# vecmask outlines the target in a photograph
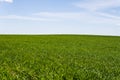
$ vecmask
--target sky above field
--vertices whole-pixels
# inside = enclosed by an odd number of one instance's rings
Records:
[[[14,34],[93,34],[116,35],[120,35],[120,0],[0,0],[0,34],[8,34],[8,33],[12,34],[16,33]]]

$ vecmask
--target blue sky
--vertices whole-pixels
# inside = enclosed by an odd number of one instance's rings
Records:
[[[88,34],[107,35],[120,35],[120,0],[0,0],[0,34]]]

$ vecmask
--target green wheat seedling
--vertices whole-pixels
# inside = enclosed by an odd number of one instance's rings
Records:
[[[115,37],[99,36],[95,36],[65,35],[42,35],[38,36],[32,35],[1,35],[0,38],[0,80],[120,80],[120,37]]]

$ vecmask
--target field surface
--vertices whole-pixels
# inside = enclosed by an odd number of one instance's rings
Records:
[[[0,80],[120,80],[120,37],[115,37],[99,36],[95,36],[65,35],[37,35],[25,35],[1,35],[0,38]]]

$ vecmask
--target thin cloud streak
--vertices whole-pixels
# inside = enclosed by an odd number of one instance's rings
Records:
[[[84,23],[89,23],[87,24],[92,23],[92,24],[95,23],[100,23],[98,24],[102,23],[109,24],[107,23],[114,24],[118,24],[120,22],[120,18],[116,17],[118,16],[114,16],[107,14],[101,13],[97,13],[97,15],[94,13],[92,14],[84,12],[75,12],[77,13],[73,12],[75,13],[71,12],[54,12],[56,13],[52,12],[39,12],[41,13],[36,13],[32,14],[35,15],[31,17],[27,16],[20,16],[14,15],[0,16],[1,21],[2,19],[11,20],[25,20],[40,21],[51,21],[55,22],[58,21],[56,22],[63,21],[71,21],[69,20],[74,21],[78,21]]]
[[[111,8],[115,8],[120,7],[120,0],[83,0],[85,1],[76,2],[78,3],[73,3],[74,6],[81,8],[87,11],[84,13],[92,13],[88,15],[91,15],[93,19],[91,20],[93,20],[99,17],[99,19],[97,20],[100,20],[95,22],[97,23],[102,22],[108,24],[114,24],[115,25],[120,23],[120,16],[116,16],[114,13],[114,15],[109,13],[110,12],[105,12],[103,11],[109,9],[110,11]],[[93,15],[95,16],[92,16]],[[86,19],[87,21],[87,18]]]
[[[120,0],[87,0],[79,2],[73,4],[73,5],[90,11],[95,11],[99,10],[112,8],[115,7],[120,7]]]
[[[26,20],[39,21],[58,21],[56,19],[52,19],[42,18],[31,17],[23,16],[12,15],[9,15],[5,16],[0,16],[0,19],[5,19],[9,20],[7,19],[20,20]]]
[[[0,0],[0,2],[2,2],[13,3],[13,0]]]
[[[60,20],[72,20],[81,22],[92,23],[108,23],[106,24],[110,23],[114,24],[118,24],[119,21],[120,23],[120,18],[119,18],[116,16],[111,15],[103,13],[93,12],[94,13],[86,12],[41,12],[39,13],[35,13],[32,15],[36,16],[48,18],[54,18]]]
[[[39,12],[41,13],[36,13],[32,15],[43,17],[53,18],[57,18],[70,19],[78,19],[80,17],[85,15],[85,13],[79,12]]]
[[[106,13],[99,13],[101,12],[97,13],[98,14],[101,16],[112,19],[120,20],[120,17],[118,16],[113,15]]]

